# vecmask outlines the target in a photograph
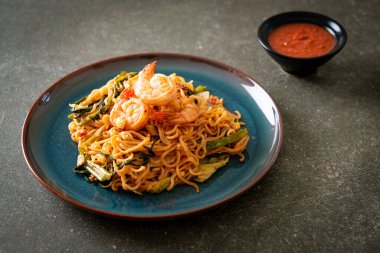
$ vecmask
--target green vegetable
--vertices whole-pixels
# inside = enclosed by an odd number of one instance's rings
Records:
[[[112,175],[113,174],[102,167],[88,160],[87,160],[85,165],[84,167],[100,181],[106,181],[111,179]]]
[[[100,100],[97,100],[85,106],[75,103],[77,102],[70,104],[69,103],[69,107],[71,107],[71,112],[78,113],[87,112],[91,110],[94,104],[99,103]],[[88,96],[84,97],[84,98],[88,98],[86,97]],[[78,101],[80,101],[79,99]]]
[[[105,169],[113,173],[114,174],[115,174],[113,166],[113,162],[116,162],[116,159],[110,155],[107,154],[102,152],[99,152],[97,153],[103,155],[106,159],[106,161],[103,166]],[[105,186],[104,188],[106,188]]]
[[[73,104],[78,104],[83,101],[87,98],[87,95],[83,97],[74,102]]]
[[[113,160],[111,161],[116,161],[116,159],[110,155],[107,154],[100,151],[98,153],[104,156],[108,159]]]
[[[97,152],[107,158],[107,159],[104,165],[101,166],[90,161],[86,157],[84,153],[84,147],[88,145],[100,135],[93,135],[78,147],[79,154],[77,160],[77,166],[73,171],[79,174],[84,174],[87,176],[94,175],[96,179],[93,182],[97,182],[100,187],[107,188],[112,185],[112,178],[115,173],[111,164],[117,160],[110,155],[106,154],[102,152]],[[141,166],[146,164],[149,162],[149,158],[155,156],[155,154],[152,149],[159,138],[156,138],[152,143],[150,147],[144,147],[148,150],[148,154],[141,151],[135,152],[136,157],[132,159],[123,162],[117,165],[120,168],[126,165]],[[161,187],[164,187],[164,185],[157,185],[154,191],[161,191]],[[141,192],[133,191],[137,194],[141,195]]]
[[[128,80],[133,77],[137,75],[139,73],[135,72],[130,72],[128,73],[124,71],[122,71],[119,75],[115,77],[114,93],[113,96],[115,98],[117,98],[122,90],[124,89],[124,87],[122,83],[123,81]]]
[[[112,177],[113,177],[115,173],[113,170],[112,165],[112,161],[110,164],[107,159],[106,163],[102,166],[99,165],[92,162],[85,156],[83,152],[82,152],[78,155],[77,160],[77,167],[75,167],[73,171],[76,173],[85,175],[87,180],[91,175],[91,174],[95,176],[95,180],[91,181],[93,183],[97,183],[100,187],[105,188],[109,188],[112,184]],[[106,154],[100,152],[98,153],[104,154],[108,158]]]
[[[229,155],[224,154],[216,157],[213,157],[209,159],[201,159],[199,167],[202,172],[202,174],[198,176],[195,180],[199,182],[203,182],[205,181],[213,175],[217,170],[218,169],[224,166],[228,163],[229,159]]]
[[[79,174],[83,174],[87,176],[87,177],[91,175],[91,173],[83,166],[79,166],[77,167],[76,167],[72,170],[76,173]]]
[[[86,124],[90,121],[96,118],[100,113],[100,111],[98,110],[86,116],[86,118],[81,121],[80,121],[78,125],[81,126],[82,126]]]
[[[75,116],[75,113],[72,113],[68,115],[68,119],[73,120]]]
[[[200,85],[195,88],[195,93],[199,93],[203,92],[207,90],[207,86],[204,86]]]
[[[78,146],[78,152],[81,154],[85,153],[83,152],[83,148],[88,145],[94,140],[98,137],[100,136],[98,135],[94,135],[92,136],[85,141],[85,142]]]
[[[125,80],[127,80],[132,77],[138,74],[137,72],[130,72],[128,73],[124,71],[123,70],[120,74],[115,77],[115,84],[118,84]]]
[[[82,121],[78,122],[78,126],[82,126],[86,124],[90,121],[97,118],[100,114],[108,110],[111,105],[112,99],[108,99],[107,103],[104,105],[105,96],[100,100],[95,101],[92,103],[84,107],[78,104],[87,98],[86,96],[69,105],[71,108],[72,113],[67,116],[71,120],[76,119],[80,117],[84,114],[91,111],[95,103],[100,103],[96,106],[98,107],[96,111],[86,116]],[[119,94],[120,90],[124,88],[121,82],[130,78],[138,74],[137,72],[128,72],[122,71],[115,79],[114,93],[113,96],[115,99]]]
[[[103,188],[107,188],[111,187],[112,183],[112,180],[110,180],[106,182],[98,182],[98,185]]]
[[[218,140],[210,141],[206,143],[206,149],[208,150],[215,149],[220,147],[225,146],[229,144],[234,143],[238,141],[249,134],[247,128],[245,128],[240,130],[234,134],[231,135],[220,139]]]
[[[75,113],[81,113],[90,111],[92,108],[93,103],[91,104],[90,104],[84,107],[79,106],[81,105],[69,104],[70,108],[71,106],[71,111]]]
[[[155,193],[159,193],[165,190],[171,183],[171,178],[169,177],[170,178],[165,178],[159,181],[154,184],[153,185],[151,189],[149,189],[149,192]]]
[[[103,97],[99,106],[99,109],[92,113],[86,116],[86,118],[81,121],[81,122],[77,125],[82,126],[86,124],[90,121],[97,118],[99,115],[106,111],[107,111],[111,104],[111,101],[113,100],[109,99],[108,98],[107,103],[104,104],[105,97]]]

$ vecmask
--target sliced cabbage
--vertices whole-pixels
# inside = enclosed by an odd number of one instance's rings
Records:
[[[202,173],[202,174],[197,176],[198,177],[194,179],[199,182],[203,182],[205,181],[213,175],[217,170],[218,169],[224,166],[228,163],[230,156],[225,154],[223,154],[218,156],[210,158],[201,159],[199,167]]]
[[[163,191],[169,186],[171,182],[171,178],[169,177],[161,180],[152,185],[150,189],[147,189],[148,192],[155,193],[159,193]]]

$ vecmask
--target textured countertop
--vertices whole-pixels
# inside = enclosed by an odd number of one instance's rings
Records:
[[[0,0],[0,156],[2,165],[0,171],[0,252],[198,252],[351,252],[380,252],[380,56],[380,5],[377,1],[128,1],[22,1]],[[22,152],[20,139],[23,121],[32,103],[52,82],[84,65],[106,58],[133,53],[151,51],[190,53],[217,60],[240,69],[253,77],[271,94],[281,110],[284,124],[284,142],[279,158],[267,176],[241,197],[210,212],[179,220],[149,223],[123,221],[106,218],[84,212],[54,195],[38,182],[26,165]],[[311,76],[300,78],[284,73],[259,45],[256,34],[257,28],[264,19],[275,14],[291,10],[305,10],[318,12],[336,18],[347,30],[348,42],[343,51]]]

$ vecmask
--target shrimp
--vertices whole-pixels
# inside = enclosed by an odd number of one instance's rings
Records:
[[[139,130],[145,126],[149,119],[150,107],[144,103],[140,100],[135,98],[128,99],[121,99],[116,103],[111,111],[110,116],[110,120],[113,126],[119,129],[126,130],[135,130],[135,131]]]
[[[168,111],[157,111],[152,113],[149,117],[151,120],[163,122],[167,123],[171,125],[190,123],[194,122],[199,116],[199,109],[196,105],[192,104],[187,104],[182,110],[178,112]]]
[[[145,103],[149,105],[157,106],[164,105],[176,98],[176,86],[172,79],[167,76],[163,74],[154,74],[156,67],[156,62],[152,62],[144,67],[144,68],[139,74],[138,80],[135,84],[135,95],[139,98]]]

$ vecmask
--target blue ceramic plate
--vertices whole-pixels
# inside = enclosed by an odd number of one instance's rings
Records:
[[[173,218],[201,212],[227,202],[250,188],[266,174],[277,158],[282,141],[282,122],[279,110],[267,92],[247,75],[236,69],[218,62],[196,56],[166,53],[146,53],[123,56],[95,63],[82,68],[64,77],[50,86],[35,102],[28,113],[23,127],[22,144],[25,158],[30,168],[39,181],[54,194],[88,211],[115,217],[131,219],[160,219]],[[194,80],[194,84],[206,85],[212,94],[224,98],[224,103],[227,109],[240,111],[251,135],[255,138],[250,140],[247,147],[248,155],[245,163],[240,163],[237,158],[232,159],[227,166],[220,169],[207,181],[200,185],[200,194],[189,186],[183,185],[176,187],[171,191],[158,194],[145,194],[141,196],[122,191],[116,192],[88,183],[82,176],[75,174],[72,170],[76,163],[77,145],[71,139],[67,127],[69,123],[67,116],[70,112],[68,104],[89,93],[92,89],[100,87],[121,71],[138,71],[153,60],[157,60],[157,71],[166,74],[176,73],[188,80]]]

